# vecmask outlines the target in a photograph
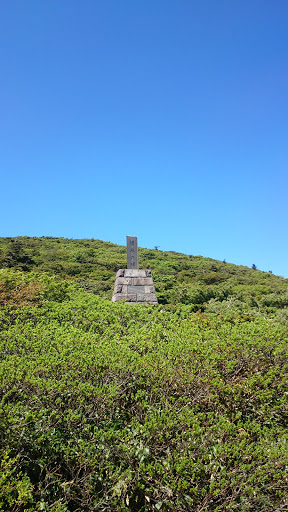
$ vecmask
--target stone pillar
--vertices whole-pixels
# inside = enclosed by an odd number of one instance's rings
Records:
[[[138,246],[137,237],[127,236],[126,235],[127,247],[127,269],[137,269],[139,268],[138,259]]]

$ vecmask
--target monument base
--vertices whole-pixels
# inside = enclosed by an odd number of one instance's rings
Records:
[[[116,275],[114,290],[112,301],[115,302],[123,300],[127,303],[143,303],[158,304],[158,301],[153,281],[151,270],[145,269],[119,269]]]

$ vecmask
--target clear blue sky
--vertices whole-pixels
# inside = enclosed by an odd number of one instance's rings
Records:
[[[0,157],[2,218],[0,236],[60,236],[72,238],[97,238],[125,245],[125,234],[138,236],[139,245],[205,256],[258,268],[288,277],[288,209],[288,4],[286,0],[39,0],[0,0]]]

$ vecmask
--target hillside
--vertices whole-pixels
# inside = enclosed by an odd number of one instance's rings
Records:
[[[151,268],[159,300],[159,306],[112,304],[111,299],[116,270],[126,266],[126,248],[97,240],[71,240],[48,237],[37,238],[19,237],[15,239],[0,239],[0,392],[1,396],[0,417],[0,511],[29,512],[40,510],[55,512],[82,511],[183,511],[199,512],[222,511],[283,511],[288,509],[288,409],[287,288],[288,280],[272,274],[198,256],[144,249],[139,250],[140,267]]]
[[[266,272],[198,256],[186,255],[174,252],[165,252],[139,248],[139,268],[152,268],[159,304],[193,304],[193,311],[219,312],[232,306],[239,310],[253,309],[269,312],[288,306],[287,284],[288,280]],[[76,286],[94,294],[111,299],[116,271],[120,268],[126,268],[126,247],[94,239],[78,240],[45,237],[39,238],[19,237],[15,239],[0,238],[0,268],[23,270],[26,274],[32,271],[53,275],[70,282],[74,282]]]

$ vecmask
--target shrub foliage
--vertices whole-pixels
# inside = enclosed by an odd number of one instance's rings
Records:
[[[288,420],[287,280],[255,270],[207,259],[157,251],[140,250],[141,267],[152,268],[161,302],[158,306],[111,304],[111,292],[117,268],[125,266],[125,248],[95,240],[33,239],[24,237],[13,241],[1,238],[0,303],[0,400],[0,511],[26,512],[39,511],[63,512],[74,511],[188,511],[199,512],[222,511],[282,511],[288,508]],[[16,243],[18,248],[12,264],[11,246]]]

